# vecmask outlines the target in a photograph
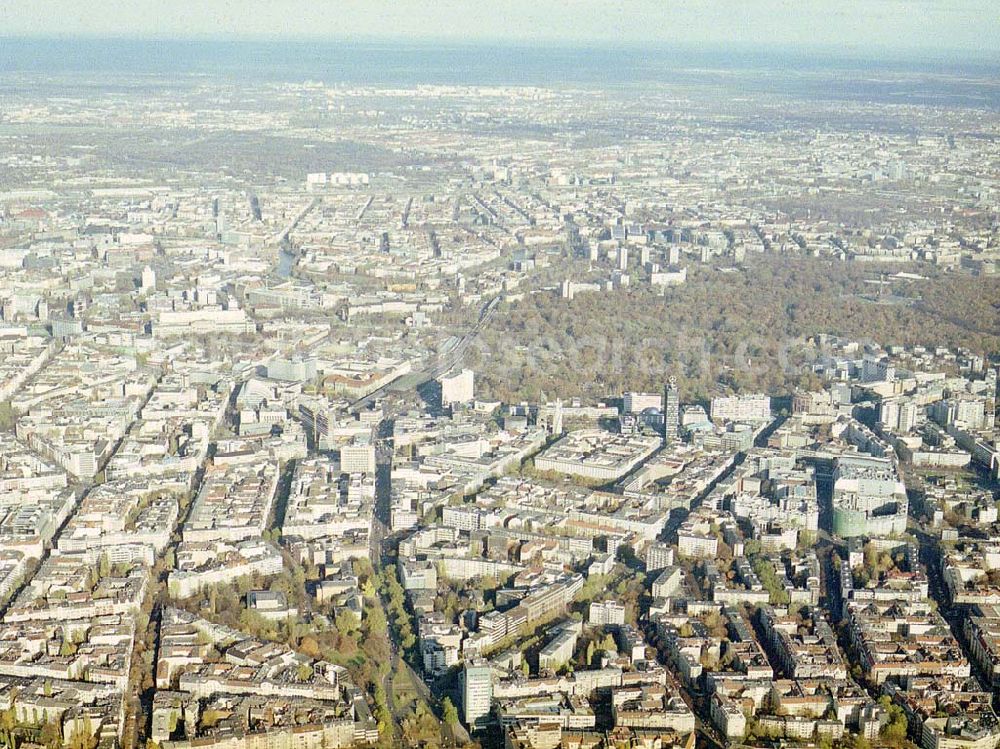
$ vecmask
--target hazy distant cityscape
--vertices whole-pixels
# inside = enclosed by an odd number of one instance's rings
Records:
[[[853,63],[850,57],[598,49],[270,45],[0,38],[0,746],[10,749],[335,749],[351,747],[479,747],[485,749],[697,749],[726,747],[999,749],[1000,667],[1000,90],[994,61]]]

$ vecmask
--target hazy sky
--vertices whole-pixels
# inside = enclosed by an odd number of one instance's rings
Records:
[[[670,44],[754,45],[766,52],[767,46],[839,46],[851,51],[963,50],[1000,58],[1000,1],[991,0],[0,0],[0,36],[101,35],[177,37],[250,37],[403,38],[414,41],[523,42]]]

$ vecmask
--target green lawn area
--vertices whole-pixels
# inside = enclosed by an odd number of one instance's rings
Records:
[[[393,665],[393,670],[390,678],[393,700],[397,714],[404,714],[414,708],[416,703],[422,699],[416,685],[413,680],[413,672],[398,657]]]

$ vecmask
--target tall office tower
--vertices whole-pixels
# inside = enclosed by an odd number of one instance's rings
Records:
[[[623,272],[627,270],[628,260],[628,251],[627,247],[622,246],[617,249],[617,269]]]
[[[679,432],[679,419],[680,415],[679,392],[676,383],[676,378],[671,377],[665,389],[663,406],[664,424],[664,441],[671,442],[677,439]]]
[[[887,429],[894,430],[898,428],[900,405],[899,401],[895,399],[887,399],[880,402],[878,408],[878,423]]]
[[[220,202],[217,198],[214,203],[214,215],[216,227],[216,234],[220,237],[228,231],[227,227],[225,215]]]
[[[1000,397],[1000,388],[997,383],[1000,382],[1000,374],[997,367],[989,367],[985,374],[987,389],[985,394],[988,401],[992,402],[993,406],[992,410],[987,416],[987,422],[985,427],[993,424],[997,414],[1000,413],[1000,403],[997,402]]]
[[[552,424],[552,435],[561,435],[563,431],[563,422],[562,403],[561,399],[557,399],[554,412]]]
[[[986,397],[995,399],[1000,392],[998,388],[998,383],[1000,383],[1000,373],[996,367],[990,367],[987,371],[985,377],[987,388]]]
[[[914,430],[917,425],[919,410],[917,403],[911,400],[906,400],[899,405],[898,431],[906,433]]]
[[[154,271],[147,264],[144,268],[141,274],[141,285],[142,291],[147,292],[155,290],[156,282],[156,276]]]
[[[480,660],[474,660],[465,662],[462,678],[462,695],[463,711],[466,725],[471,729],[479,728],[490,713],[492,698],[492,669],[486,661]]]

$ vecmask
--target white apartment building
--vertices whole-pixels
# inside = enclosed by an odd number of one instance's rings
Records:
[[[712,398],[710,410],[711,419],[716,422],[721,421],[769,421],[771,417],[771,406],[769,397],[762,394],[752,394],[748,395]]]
[[[340,469],[342,473],[355,474],[361,473],[374,474],[376,469],[376,458],[375,447],[370,444],[353,444],[343,446],[340,451]]]
[[[441,390],[441,400],[443,407],[457,403],[466,403],[474,400],[474,374],[472,370],[464,369],[462,371],[451,376],[444,376],[439,379]]]
[[[640,413],[649,408],[662,409],[662,395],[657,393],[626,392],[623,398],[623,411],[626,413]]]
[[[624,625],[625,619],[625,606],[615,601],[610,600],[599,602],[591,602],[588,613],[588,623],[593,626],[620,626]]]
[[[713,558],[717,556],[718,540],[716,536],[702,533],[697,531],[688,531],[680,530],[678,534],[678,554],[682,557],[696,557]]]
[[[673,548],[670,544],[653,542],[649,544],[646,550],[645,559],[647,572],[651,572],[659,570],[674,564],[675,558],[675,553]]]

